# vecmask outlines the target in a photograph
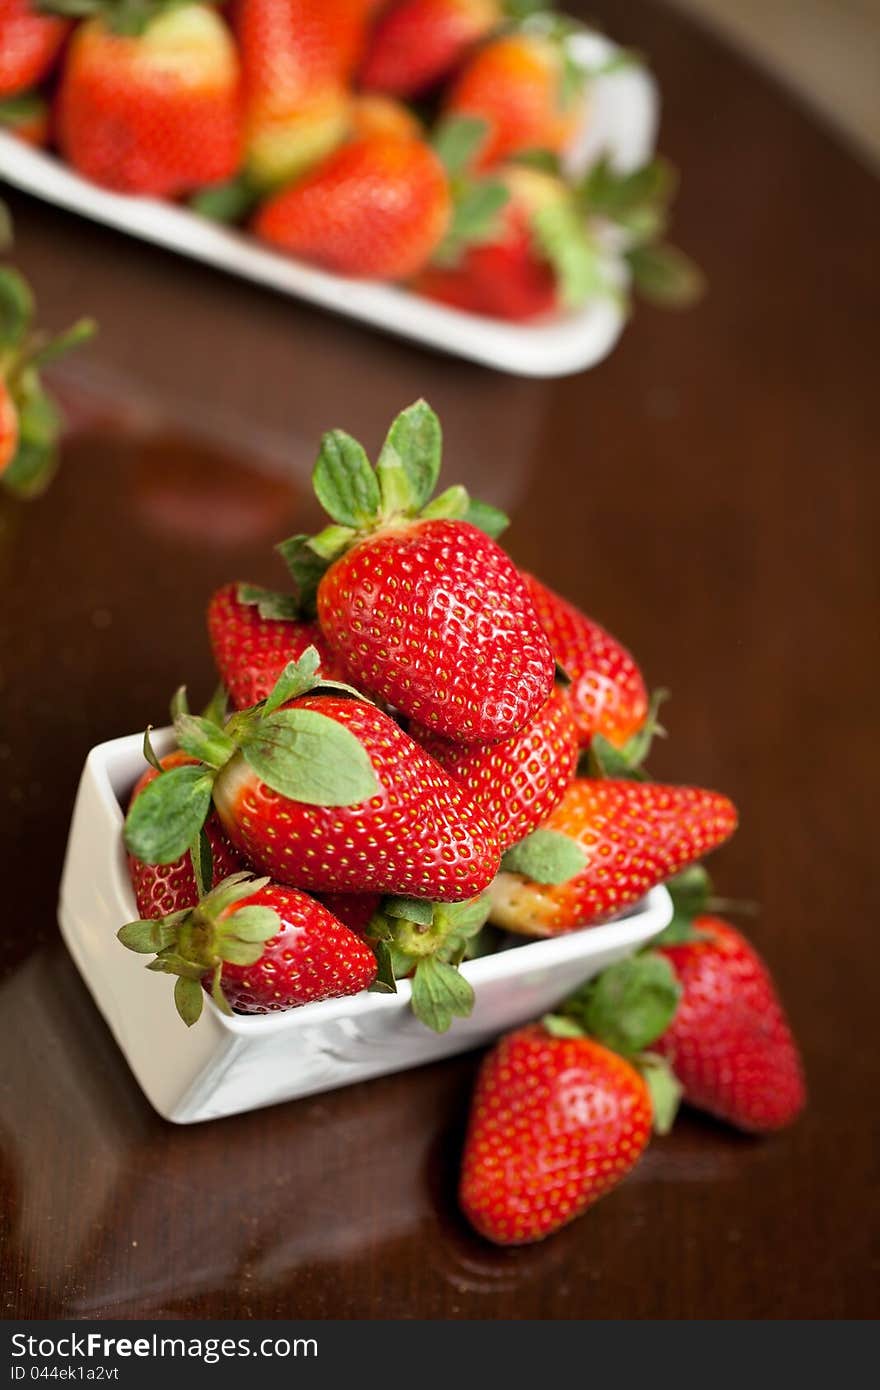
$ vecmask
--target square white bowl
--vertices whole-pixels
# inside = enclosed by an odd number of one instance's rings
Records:
[[[208,997],[200,1022],[187,1031],[175,1013],[169,977],[146,971],[144,959],[124,949],[115,938],[119,927],[137,916],[122,840],[123,806],[144,765],[141,734],[100,744],[89,753],[77,793],[60,893],[59,920],[65,943],[145,1095],[162,1117],[178,1123],[191,1123],[273,1104],[426,1063],[481,1045],[506,1030],[541,1016],[592,975],[646,943],[669,923],[672,909],[667,890],[657,887],[632,912],[607,925],[516,946],[464,964],[463,971],[474,987],[477,1001],[470,1019],[454,1021],[448,1033],[437,1036],[411,1014],[409,981],[400,982],[397,995],[370,993],[312,1004],[283,1013],[256,1017],[224,1016]],[[153,737],[160,755],[174,745],[168,728]]]
[[[11,133],[0,131],[0,178],[40,198],[140,238],[390,332],[501,370],[537,377],[558,377],[596,365],[611,351],[625,326],[626,312],[618,296],[596,297],[578,310],[531,324],[510,323],[458,311],[390,284],[350,278],[326,272],[264,246],[251,235],[216,224],[172,202],[115,193],[87,181],[54,155],[30,147]],[[620,63],[621,49],[603,35],[585,30],[572,36],[569,43],[574,60],[592,77],[587,122],[567,153],[565,163],[571,173],[581,172],[604,151],[622,172],[631,171],[653,155],[660,102],[653,77],[636,61]],[[611,258],[609,273],[613,279],[623,275],[621,261]]]

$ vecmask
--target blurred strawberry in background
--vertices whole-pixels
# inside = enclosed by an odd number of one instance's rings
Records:
[[[360,85],[365,89],[403,97],[415,96],[435,86],[451,73],[471,47],[495,29],[511,12],[521,11],[522,7],[497,0],[400,0],[383,9],[372,31],[359,75]]]
[[[0,0],[0,97],[18,94],[39,83],[46,77],[59,53],[71,26],[68,20],[47,14],[32,0]]]
[[[378,135],[387,135],[418,138],[423,134],[423,127],[414,112],[403,103],[391,97],[376,93],[363,93],[355,96],[352,106],[352,125],[354,135],[364,137]]]
[[[107,187],[124,192],[173,196],[232,177],[238,167],[241,148],[241,103],[239,61],[232,37],[222,18],[204,4],[166,5],[159,1],[139,7],[134,20],[129,9],[106,2],[95,16],[78,27],[70,43],[59,91],[57,133],[62,152],[81,174]]]

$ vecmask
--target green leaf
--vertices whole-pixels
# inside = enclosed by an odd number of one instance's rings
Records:
[[[6,489],[22,497],[33,498],[43,493],[57,470],[57,439],[61,422],[59,413],[52,400],[42,387],[37,373],[28,369],[20,379],[17,401],[19,420],[19,445],[13,460],[2,475],[2,482]]]
[[[144,733],[142,748],[143,754],[145,759],[154,770],[160,773],[163,771],[162,764],[152,744],[151,736],[153,725],[148,725]]]
[[[617,748],[601,734],[594,734],[591,739],[587,757],[587,775],[593,778],[604,778],[643,781],[648,780],[647,775],[643,770],[634,764],[626,750]]]
[[[544,1016],[541,1021],[544,1028],[553,1037],[563,1039],[581,1038],[585,1036],[583,1027],[572,1018],[558,1014],[550,1014]]]
[[[656,246],[637,246],[626,253],[635,286],[647,300],[661,307],[682,308],[690,306],[700,298],[705,291],[705,278],[697,265],[682,252],[667,244]]]
[[[225,224],[233,224],[243,221],[256,204],[260,195],[246,175],[241,174],[221,184],[199,190],[189,200],[189,206],[191,210],[211,220]]]
[[[172,697],[170,704],[170,714],[172,723],[179,717],[190,713],[187,695],[187,689],[185,685],[181,685],[177,689]]]
[[[587,854],[579,844],[569,836],[560,832],[546,829],[538,829],[508,850],[502,858],[502,868],[506,871],[520,874],[538,883],[547,884],[560,884],[570,880],[583,870],[587,862]]]
[[[638,1067],[647,1085],[651,1099],[653,1114],[653,1127],[656,1133],[663,1136],[669,1133],[673,1126],[683,1093],[683,1088],[665,1058],[652,1054],[644,1054],[638,1061]]]
[[[262,709],[262,717],[268,716],[281,706],[305,693],[316,685],[316,678],[320,665],[320,659],[317,649],[311,645],[299,658],[288,663],[276,681]]]
[[[499,215],[510,199],[509,189],[498,180],[478,180],[460,188],[454,201],[452,219],[442,242],[433,255],[432,263],[443,266],[455,266],[469,247],[490,243],[499,232]]]
[[[377,939],[374,944],[373,948],[377,963],[377,974],[373,983],[369,988],[375,992],[397,993],[396,982],[391,953],[388,944],[385,940]]]
[[[590,1035],[621,1055],[631,1057],[647,1048],[664,1033],[674,1018],[681,994],[681,987],[669,960],[655,952],[647,952],[620,961],[603,971],[565,1005],[565,1012],[581,1021]]]
[[[203,825],[196,840],[191,847],[190,852],[198,894],[201,899],[211,892],[213,885],[213,854],[209,837]]]
[[[354,734],[342,725],[315,710],[296,708],[280,710],[261,720],[242,742],[242,752],[247,762],[269,787],[292,799],[312,805],[343,806],[361,804],[379,791],[379,783],[368,755]]]
[[[156,954],[172,944],[176,940],[177,930],[175,925],[163,919],[156,920],[140,920],[128,923],[119,929],[117,937],[121,944],[131,951],[142,954]]]
[[[473,161],[488,132],[488,122],[481,117],[467,116],[447,116],[439,122],[433,133],[431,143],[434,150],[450,178],[454,178],[465,172]]]
[[[0,124],[16,130],[21,126],[45,118],[48,112],[48,106],[43,97],[36,91],[28,91],[0,100]]]
[[[0,200],[0,252],[8,251],[12,247],[14,239],[12,220],[7,205]]]
[[[695,864],[682,871],[667,882],[666,886],[672,898],[675,910],[678,915],[692,918],[705,912],[712,892],[712,883],[709,873],[702,864]]]
[[[279,914],[271,907],[259,905],[246,905],[222,921],[223,934],[228,933],[246,942],[265,943],[280,931],[281,921]]]
[[[260,616],[267,620],[290,621],[298,621],[301,617],[300,605],[295,595],[280,593],[256,586],[242,583],[237,586],[237,597],[239,602],[245,605],[256,606]]]
[[[32,293],[27,282],[19,272],[9,267],[0,267],[0,348],[4,349],[17,347],[22,343],[33,316],[34,304]]]
[[[674,197],[678,181],[675,167],[668,161],[658,157],[634,170],[626,173],[617,172],[607,157],[603,157],[589,170],[578,191],[578,201],[583,210],[594,215],[598,214],[621,224],[630,226],[632,219],[650,212],[661,219]]]
[[[262,942],[251,942],[223,936],[218,943],[217,949],[223,961],[242,966],[249,966],[257,963],[263,954],[264,948]]]
[[[553,268],[557,282],[560,301],[568,309],[578,308],[590,297],[603,292],[606,288],[597,249],[572,199],[564,197],[536,208],[531,215],[530,224],[533,237],[540,252]]]
[[[202,711],[202,718],[221,727],[226,723],[228,710],[228,697],[224,687],[221,682],[215,689],[208,703]]]
[[[383,911],[387,916],[412,922],[426,926],[430,926],[433,920],[434,904],[427,900],[408,897],[388,897],[383,902]]]
[[[173,863],[186,853],[204,823],[210,808],[213,777],[202,766],[184,765],[163,772],[143,790],[129,811],[124,825],[124,841],[129,852],[144,862],[156,864]]]
[[[313,486],[319,501],[333,520],[346,527],[361,530],[371,527],[380,518],[381,498],[377,478],[360,443],[342,430],[331,430],[324,435],[313,473]]]
[[[509,525],[509,519],[502,511],[488,504],[470,497],[463,519],[493,539],[497,539],[506,529]]]
[[[440,494],[421,510],[420,515],[423,519],[463,519],[466,515],[471,504],[469,495],[464,487],[460,485],[454,485]]]
[[[175,736],[181,749],[211,767],[217,769],[223,767],[236,750],[235,743],[216,725],[200,716],[188,714],[180,714],[174,721]]]
[[[218,962],[213,972],[211,992],[211,996],[215,1004],[224,1015],[231,1016],[233,1012],[222,990],[222,962]]]
[[[201,1015],[203,1004],[203,990],[200,982],[186,977],[177,977],[174,988],[174,1000],[177,1011],[184,1022],[190,1027],[197,1022]]]
[[[318,585],[328,566],[327,561],[320,557],[309,545],[310,537],[304,534],[300,534],[291,537],[275,546],[288,568],[294,586],[296,598],[303,616],[312,616],[315,610],[315,601]]]
[[[83,318],[63,332],[43,343],[29,354],[29,362],[32,368],[40,368],[60,358],[92,338],[98,330],[94,319]]]
[[[642,728],[629,738],[621,750],[631,768],[640,768],[648,757],[654,737],[666,738],[666,731],[659,722],[658,716],[660,707],[669,697],[669,691],[663,688],[654,691],[651,697],[648,714]]]
[[[390,428],[382,448],[376,468],[382,499],[383,513],[387,519],[399,513],[413,514],[426,504],[432,495],[440,472],[442,452],[442,429],[437,415],[425,401],[420,399],[398,414]]]
[[[558,154],[543,148],[536,148],[517,152],[511,156],[511,162],[515,164],[557,177],[561,177],[563,172],[561,159]]]
[[[440,960],[435,956],[419,961],[412,983],[412,1009],[417,1018],[429,1028],[438,1033],[447,1032],[454,1017],[468,1017],[472,1011],[474,1000],[473,989],[456,968]]]
[[[356,537],[358,533],[350,527],[333,524],[323,529],[308,540],[308,547],[325,565],[330,563],[345,551]]]

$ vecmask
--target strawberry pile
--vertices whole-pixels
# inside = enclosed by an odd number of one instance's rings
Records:
[[[573,59],[569,41],[578,26],[532,0],[236,0],[228,6],[165,0],[0,0],[0,124],[33,143],[52,145],[81,176],[118,192],[181,199],[205,216],[245,227],[275,248],[338,274],[403,283],[419,294],[471,313],[524,322],[575,310],[595,294],[620,294],[620,262],[627,262],[630,281],[658,303],[687,303],[700,291],[700,275],[684,255],[662,242],[674,181],[670,167],[661,159],[623,175],[604,157],[575,180],[564,171],[564,154],[590,116],[590,77]]]

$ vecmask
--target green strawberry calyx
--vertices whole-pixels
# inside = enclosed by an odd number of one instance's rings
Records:
[[[282,920],[273,908],[248,902],[271,881],[267,878],[257,879],[249,872],[239,872],[228,877],[202,895],[197,906],[158,919],[133,921],[122,927],[116,935],[122,945],[133,952],[155,956],[146,969],[176,976],[174,996],[177,1011],[189,1027],[201,1016],[203,1000],[202,980],[211,975],[211,994],[217,1007],[227,1015],[233,1013],[222,991],[222,972],[225,963],[247,966],[259,962],[268,941],[280,930]]]
[[[129,853],[146,863],[171,864],[196,845],[210,810],[214,782],[220,770],[235,756],[241,756],[266,785],[291,800],[319,806],[347,806],[361,803],[376,794],[379,783],[368,754],[351,730],[317,710],[295,706],[300,697],[318,690],[364,700],[352,687],[320,677],[318,651],[310,646],[297,661],[288,663],[266,700],[246,710],[235,712],[222,724],[214,718],[189,714],[184,702],[178,706],[173,726],[179,747],[199,761],[164,770],[143,789],[130,808],[124,826],[124,840]],[[145,738],[145,752],[150,762],[149,729]]]
[[[681,1095],[681,1088],[665,1059],[649,1050],[674,1020],[682,991],[673,967],[663,955],[653,951],[646,951],[615,963],[587,982],[543,1020],[544,1026],[555,1037],[590,1037],[622,1056],[642,1074],[651,1096],[655,1130],[660,1134],[668,1133],[673,1123]]]
[[[374,468],[360,443],[340,429],[324,434],[311,479],[317,496],[332,522],[315,536],[295,535],[277,547],[288,567],[301,611],[312,614],[319,581],[332,563],[363,537],[417,520],[451,519],[468,522],[495,539],[507,525],[507,517],[495,508],[472,499],[463,486],[452,486],[432,499],[440,471],[442,450],[442,432],[438,416],[424,400],[418,400],[399,414],[392,423]]]
[[[473,1010],[474,990],[459,970],[462,961],[480,952],[477,941],[486,924],[490,907],[488,893],[462,903],[443,903],[403,897],[386,897],[366,929],[366,934],[373,942],[378,965],[377,980],[373,987],[383,992],[396,992],[396,981],[411,975],[411,1009],[425,1026],[439,1033],[447,1032],[455,1017],[468,1017]]]
[[[55,337],[33,330],[34,299],[27,281],[12,267],[2,266],[0,270],[0,379],[5,385],[18,415],[19,439],[16,453],[2,475],[3,487],[19,496],[30,497],[39,495],[49,483],[57,465],[57,442],[61,424],[58,409],[42,385],[40,372],[43,367],[89,339],[95,333],[95,323],[85,318]]]
[[[640,729],[620,747],[615,746],[604,736],[597,733],[592,736],[589,747],[580,760],[578,772],[580,776],[644,781],[651,780],[644,766],[655,737],[666,738],[667,732],[658,719],[660,707],[669,697],[669,690],[661,688],[653,692],[645,721]]]
[[[515,873],[534,882],[544,885],[560,885],[575,877],[586,867],[588,856],[576,840],[563,832],[545,828],[539,828],[508,849],[502,859],[502,871]]]
[[[510,191],[503,180],[492,176],[480,177],[472,173],[472,166],[489,130],[488,122],[477,116],[451,115],[441,119],[434,131],[431,144],[447,173],[452,201],[452,214],[449,228],[432,258],[432,264],[445,267],[456,265],[470,246],[490,243],[497,237],[502,224],[501,215],[510,198]]]
[[[726,912],[749,916],[756,915],[759,909],[754,901],[723,898],[714,894],[712,880],[703,864],[693,864],[668,881],[666,885],[673,902],[673,918],[654,944],[666,946],[711,939],[711,935],[695,925],[697,919],[708,914]]]
[[[183,7],[187,0],[39,0],[37,8],[42,11],[73,19],[101,18],[111,32],[121,37],[137,37],[143,34],[152,21],[169,12]],[[200,0],[201,4],[213,7],[220,0]]]

